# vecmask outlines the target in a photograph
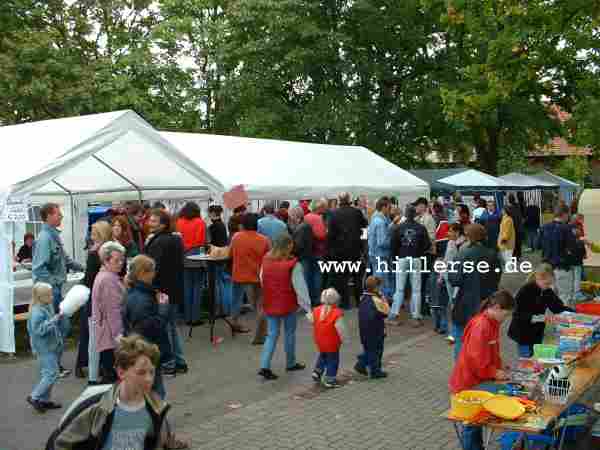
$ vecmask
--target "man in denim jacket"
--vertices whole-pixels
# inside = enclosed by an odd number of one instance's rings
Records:
[[[381,197],[376,203],[376,211],[373,215],[370,223],[368,227],[368,233],[369,263],[371,267],[371,273],[379,278],[383,281],[383,287],[382,292],[384,297],[389,301],[391,300],[394,292],[394,276],[390,262],[391,257],[390,234],[389,230],[391,222],[389,217],[390,207],[390,200],[386,197]]]
[[[34,245],[33,252],[32,271],[33,283],[44,282],[50,284],[53,290],[53,305],[55,312],[59,312],[59,305],[62,300],[62,290],[67,278],[67,270],[83,271],[83,267],[79,264],[71,259],[65,252],[58,228],[61,224],[63,217],[59,205],[52,203],[48,203],[43,205],[40,211],[41,218],[44,222],[42,229]],[[70,372],[62,367],[61,362],[59,357],[60,373],[61,377],[67,376]]]

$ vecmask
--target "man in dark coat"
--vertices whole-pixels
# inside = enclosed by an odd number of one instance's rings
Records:
[[[184,297],[183,286],[184,252],[182,239],[179,235],[171,232],[171,217],[164,211],[155,209],[150,214],[148,222],[151,233],[145,247],[145,253],[154,259],[156,266],[156,274],[153,285],[159,291],[168,295],[169,299],[169,315],[167,326],[173,359],[163,365],[163,374],[173,376],[176,372],[183,373],[187,372],[188,368],[183,352],[183,342],[177,330],[176,323],[176,317]]]
[[[328,255],[330,260],[340,262],[347,261],[351,263],[357,263],[361,261],[363,244],[361,240],[362,229],[368,226],[367,221],[361,211],[351,206],[351,197],[349,193],[341,193],[338,199],[339,208],[331,212],[328,224]],[[350,294],[348,286],[349,280],[353,280],[354,299],[359,300],[361,289],[361,271],[356,271],[345,265],[343,269],[330,272],[328,279],[330,286],[335,288],[341,296],[340,307],[347,309],[351,308]]]
[[[496,252],[483,245],[486,235],[485,228],[478,224],[470,224],[465,229],[465,234],[468,240],[468,244],[463,246],[455,262],[448,269],[449,280],[452,286],[459,287],[459,291],[455,298],[452,313],[452,332],[455,339],[455,359],[458,355],[462,344],[462,337],[464,329],[471,318],[479,312],[481,302],[498,290],[501,276],[501,265]]]

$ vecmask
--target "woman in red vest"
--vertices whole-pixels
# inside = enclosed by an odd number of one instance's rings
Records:
[[[345,330],[343,319],[343,310],[337,307],[340,296],[334,288],[324,290],[321,296],[321,301],[322,305],[316,308],[313,313],[314,327],[314,337],[316,345],[320,353],[314,371],[313,369],[312,377],[315,382],[322,382],[326,388],[332,388],[339,387],[336,378],[339,365],[339,351],[344,338]],[[323,380],[323,373],[326,374]]]
[[[274,240],[272,250],[265,255],[262,262],[261,277],[263,296],[263,311],[267,321],[268,333],[261,357],[261,367],[259,374],[269,381],[277,378],[270,368],[272,358],[279,337],[280,327],[283,321],[285,336],[284,346],[287,358],[286,371],[292,371],[303,370],[306,365],[296,362],[295,348],[297,317],[297,312],[299,305],[307,312],[307,316],[311,318],[311,305],[310,298],[304,277],[302,265],[298,262],[297,258],[292,257],[293,241],[289,234],[283,233]]]

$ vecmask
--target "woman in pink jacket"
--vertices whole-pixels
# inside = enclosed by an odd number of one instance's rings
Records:
[[[114,350],[117,346],[117,337],[123,334],[123,328],[121,311],[123,298],[125,290],[119,275],[122,269],[125,259],[125,248],[117,242],[109,241],[102,245],[99,251],[99,255],[102,266],[94,282],[92,292],[92,319],[95,329],[96,350],[100,355],[100,366],[104,375],[104,382],[112,383],[116,381],[116,373],[114,367]]]

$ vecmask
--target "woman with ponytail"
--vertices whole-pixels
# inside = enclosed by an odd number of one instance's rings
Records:
[[[554,315],[566,311],[571,311],[556,294],[552,288],[554,283],[554,271],[551,265],[543,263],[533,272],[529,276],[526,283],[518,292],[515,299],[516,306],[508,332],[508,336],[517,343],[519,356],[526,358],[533,356],[533,345],[542,343],[545,329],[545,312],[548,308]]]
[[[514,298],[507,290],[500,290],[482,302],[479,314],[471,319],[464,332],[462,348],[449,380],[449,389],[452,394],[471,389],[488,390],[494,390],[491,382],[508,380],[509,376],[502,363],[500,351],[500,328],[502,323],[511,313],[514,306]],[[463,434],[463,448],[469,450],[483,450],[482,433],[482,428],[474,426],[465,426]]]

